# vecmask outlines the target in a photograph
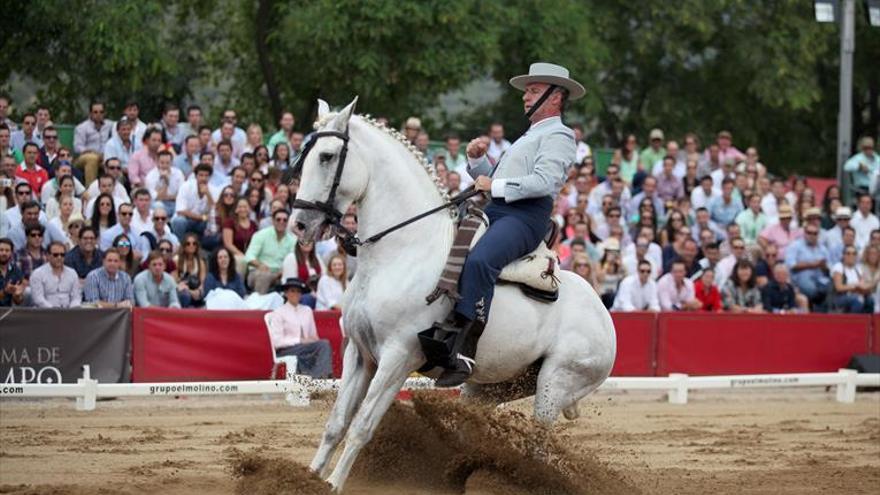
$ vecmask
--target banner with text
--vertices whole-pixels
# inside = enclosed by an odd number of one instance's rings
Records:
[[[91,377],[102,383],[129,382],[129,355],[131,328],[130,309],[86,309],[64,310],[21,308],[0,308],[0,383],[75,383],[82,375],[82,365],[90,365]]]

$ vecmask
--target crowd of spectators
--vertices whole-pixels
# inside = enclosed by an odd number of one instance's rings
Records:
[[[291,207],[299,186],[290,171],[308,136],[296,131],[294,115],[285,111],[275,132],[267,137],[258,123],[240,127],[235,110],[225,110],[214,127],[209,125],[200,107],[166,105],[157,123],[142,122],[138,103],[130,102],[116,120],[107,119],[102,102],[91,102],[88,117],[75,128],[73,149],[62,146],[49,109],[41,106],[17,123],[8,118],[9,100],[0,96],[0,306],[25,305],[40,307],[203,307],[211,291],[224,288],[242,297],[272,290],[293,277],[309,285],[300,302],[316,309],[339,309],[342,295],[357,269],[357,258],[347,255],[336,238],[316,243],[294,237],[289,227]],[[556,203],[554,217],[563,232],[556,248],[562,269],[573,271],[591,284],[608,308],[620,311],[803,312],[809,311],[870,312],[877,308],[880,273],[880,227],[872,194],[880,176],[880,161],[869,136],[859,140],[860,151],[846,163],[856,201],[847,205],[837,184],[818,194],[805,179],[777,177],[760,159],[757,148],[736,149],[731,133],[723,130],[704,148],[696,134],[684,135],[681,146],[659,129],[650,130],[646,146],[640,149],[638,135],[628,135],[601,174],[580,126],[575,125],[578,154]],[[429,157],[442,183],[454,194],[471,185],[461,137],[447,135],[442,148],[429,149],[429,137],[416,117],[405,120],[402,132]],[[510,145],[500,123],[488,127],[489,159],[496,162]],[[342,220],[348,230],[357,230],[357,211],[353,207]]]

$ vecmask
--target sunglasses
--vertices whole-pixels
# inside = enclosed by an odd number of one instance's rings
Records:
[[[131,243],[127,241],[122,241],[117,244],[117,247],[131,247]]]
[[[56,140],[58,137],[59,136],[51,135],[44,135],[43,138],[45,140]]]
[[[43,235],[39,233],[32,233],[28,235],[30,236],[28,237],[34,238],[43,237]]]
[[[185,243],[186,246],[195,246],[199,245],[197,243],[193,241],[190,241]]]
[[[650,274],[650,269],[641,269],[640,268],[639,273]]]
[[[119,166],[106,166],[105,168],[108,170],[119,170],[122,168]]]
[[[51,253],[50,256],[54,258],[61,258],[65,256],[65,253],[59,253],[55,252],[57,253]]]
[[[274,220],[277,222],[286,222],[288,221],[288,217],[278,217]]]
[[[816,231],[805,231],[805,234],[808,235],[818,235],[818,232]]]
[[[119,212],[119,215],[125,217],[132,216],[132,212]]]
[[[167,219],[167,217],[153,217],[153,220],[156,221],[166,221]]]
[[[731,247],[734,249],[743,249],[746,247],[743,245],[732,245]]]
[[[171,253],[171,249],[167,248],[159,248],[159,251],[163,253]]]
[[[588,264],[584,263],[578,263],[573,266],[576,268],[578,268],[590,266]]]
[[[32,193],[29,191],[16,191],[16,195],[22,196],[29,195]]]

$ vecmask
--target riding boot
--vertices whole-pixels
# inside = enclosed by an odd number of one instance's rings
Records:
[[[486,324],[481,319],[477,319],[464,326],[457,336],[456,342],[450,360],[449,366],[435,382],[435,386],[440,387],[455,387],[461,385],[471,376],[475,362],[474,359],[476,355],[478,341]]]

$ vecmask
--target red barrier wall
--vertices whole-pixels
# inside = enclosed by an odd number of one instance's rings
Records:
[[[136,308],[133,319],[133,381],[142,382],[188,380],[269,379],[272,367],[271,349],[262,311],[202,311],[144,308]],[[334,372],[339,376],[342,368],[341,337],[338,324],[339,312],[315,312],[316,324],[319,336],[330,341],[333,351]]]
[[[636,313],[611,313],[617,336],[617,354],[612,372],[612,376],[653,376],[655,369],[654,357],[656,352],[656,336],[655,327],[656,313],[646,312]]]
[[[804,315],[748,315],[663,313],[658,316],[658,330],[657,375],[661,376],[676,372],[698,375],[813,372],[834,371],[845,366],[853,355],[868,352],[868,333],[872,318],[867,315],[810,314]]]
[[[880,354],[880,315],[873,315],[872,320],[871,348],[871,352],[874,354]]]

